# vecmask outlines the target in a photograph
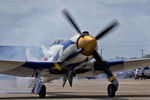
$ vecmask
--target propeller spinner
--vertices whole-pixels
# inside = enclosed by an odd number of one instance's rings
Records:
[[[82,36],[78,39],[77,43],[77,47],[82,49],[82,52],[81,53],[87,56],[91,55],[94,50],[95,50],[97,46],[97,42],[95,38],[89,35],[84,35],[86,36]]]

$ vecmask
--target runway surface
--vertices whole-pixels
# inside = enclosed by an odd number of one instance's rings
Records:
[[[53,83],[48,83],[46,84],[47,90],[47,94],[45,99],[57,100],[59,99],[64,100],[68,99],[68,100],[72,99],[70,100],[150,100],[150,80],[143,80],[125,79],[120,79],[118,80],[120,85],[119,84],[119,89],[116,94],[116,95],[117,96],[112,98],[107,96],[107,85],[110,83],[105,79],[98,79],[94,80],[82,79],[78,80],[76,78],[73,83],[73,87],[71,89],[69,86],[68,81],[64,89],[62,86],[62,80],[55,80],[51,82]],[[7,91],[3,92],[0,90],[1,91],[0,95],[0,99],[9,99],[18,100],[27,99],[34,100],[39,99],[38,96],[39,95],[30,94],[30,89],[27,89],[27,87],[19,85],[19,86],[12,87],[8,89],[9,86],[5,85],[4,83],[3,87],[6,87],[7,87]],[[9,85],[12,83],[10,81]],[[2,88],[2,87],[0,87],[1,90]],[[17,88],[19,89],[14,89]],[[41,98],[40,100],[42,100]],[[6,88],[3,88],[4,89]]]

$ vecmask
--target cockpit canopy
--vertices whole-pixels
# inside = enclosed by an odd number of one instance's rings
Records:
[[[56,45],[65,40],[59,39],[57,40],[55,40],[52,44],[52,45]]]

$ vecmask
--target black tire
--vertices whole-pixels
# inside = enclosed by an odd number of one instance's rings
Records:
[[[45,98],[46,94],[46,86],[44,85],[43,84],[39,93],[39,97],[41,98]]]
[[[112,84],[109,84],[107,88],[108,96],[110,97],[114,97],[115,95],[115,91],[116,93],[115,88]]]

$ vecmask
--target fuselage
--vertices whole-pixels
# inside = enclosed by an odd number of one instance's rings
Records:
[[[79,54],[79,49],[77,47],[76,43],[78,39],[80,36],[80,34],[77,34],[75,35],[68,40],[63,41],[57,44],[50,47],[49,52],[50,55],[48,59],[49,62],[54,61],[59,61],[64,62],[62,61],[67,61],[67,63],[71,64],[86,62],[90,61],[93,57],[91,56],[87,56],[80,53]]]

